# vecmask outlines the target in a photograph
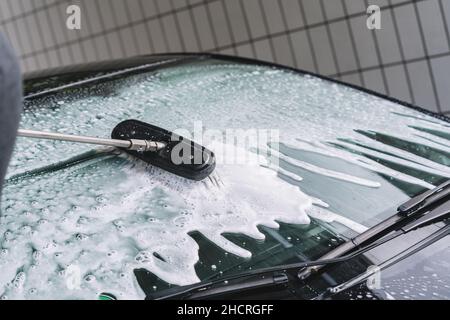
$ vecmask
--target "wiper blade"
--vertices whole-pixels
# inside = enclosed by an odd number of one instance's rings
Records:
[[[435,188],[427,191],[417,196],[412,198],[404,203],[398,207],[398,213],[407,216],[416,212],[422,208],[423,208],[438,202],[443,199],[449,196],[450,190],[450,179],[442,184]]]
[[[285,285],[290,281],[287,271],[295,271],[298,279],[304,280],[310,275],[325,266],[347,261],[390,241],[403,234],[430,224],[447,219],[450,215],[450,180],[436,188],[409,200],[400,206],[396,214],[377,225],[331,251],[317,260],[297,263],[261,269],[232,276],[219,279],[221,280],[205,282],[189,286],[175,288],[149,295],[148,299],[195,299],[215,296],[235,292],[241,292],[247,290],[270,286]]]

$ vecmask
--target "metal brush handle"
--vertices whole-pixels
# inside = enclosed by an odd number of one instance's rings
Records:
[[[132,150],[144,152],[151,151],[157,151],[165,148],[166,144],[162,142],[155,141],[134,139],[126,140],[110,139],[91,137],[72,135],[48,132],[19,129],[18,132],[18,136],[32,138],[55,140],[99,145],[110,146]]]

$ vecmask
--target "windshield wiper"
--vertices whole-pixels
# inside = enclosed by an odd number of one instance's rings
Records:
[[[287,271],[294,271],[297,280],[304,280],[312,274],[317,272],[323,267],[329,265],[347,261],[390,241],[405,233],[448,219],[450,215],[450,180],[433,189],[425,192],[409,200],[398,207],[396,214],[339,246],[317,260],[296,263],[257,270],[215,280],[183,287],[177,287],[148,295],[147,299],[197,299],[271,286],[287,285],[293,276]]]
[[[318,260],[325,260],[334,259],[339,257],[358,248],[364,248],[364,246],[369,246],[393,231],[398,230],[387,238],[382,243],[389,241],[403,234],[428,225],[435,222],[444,220],[448,218],[450,211],[450,180],[448,180],[437,187],[412,198],[399,206],[396,214],[346,242],[323,256]],[[307,268],[299,273],[300,279],[305,279],[313,273],[318,271],[322,266],[316,266]]]
[[[450,235],[450,225],[446,225],[446,227],[440,229],[410,247],[407,248],[398,254],[378,265],[377,268],[369,268],[366,272],[359,275],[343,283],[336,286],[330,288],[322,294],[315,298],[318,300],[327,298],[331,295],[337,294],[346,290],[360,283],[376,273],[400,262],[406,259],[416,253],[426,248],[447,236]]]

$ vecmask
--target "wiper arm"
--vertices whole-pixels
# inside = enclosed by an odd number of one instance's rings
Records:
[[[152,299],[177,299],[184,298],[193,299],[209,297],[230,293],[271,286],[285,285],[290,281],[286,271],[295,270],[299,279],[304,280],[314,272],[327,265],[348,261],[403,234],[439,221],[447,219],[450,215],[450,180],[436,188],[411,199],[399,206],[397,213],[393,216],[354,238],[346,242],[315,261],[309,261],[261,269],[220,279],[221,280],[205,282],[182,288],[174,288],[163,292],[155,293],[146,297]]]
[[[399,206],[396,214],[364,232],[324,255],[318,260],[329,259],[334,259],[363,246],[369,245],[380,239],[393,231],[397,230],[397,232],[390,236],[390,240],[400,235],[411,231],[448,218],[450,211],[450,180],[447,181],[435,188],[412,198]],[[322,267],[320,265],[315,267],[307,268],[299,273],[300,279],[305,279]]]
[[[318,300],[326,298],[331,294],[336,294],[348,289],[359,283],[360,283],[375,273],[390,267],[391,266],[402,261],[416,253],[424,249],[445,237],[450,236],[450,224],[445,227],[440,229],[429,236],[410,247],[405,249],[397,255],[389,259],[381,264],[376,268],[365,272],[353,278],[348,281],[338,285],[329,289],[317,298]]]

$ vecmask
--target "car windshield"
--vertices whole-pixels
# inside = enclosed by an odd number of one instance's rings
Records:
[[[134,73],[64,89],[48,95],[26,99],[21,128],[92,136],[107,137],[119,122],[128,119],[137,119],[171,130],[177,130],[214,151],[218,160],[215,172],[206,180],[198,182],[189,181],[145,164],[125,154],[96,149],[88,145],[18,138],[2,197],[0,223],[0,295],[4,298],[96,298],[100,292],[110,292],[122,299],[145,297],[144,290],[136,283],[136,270],[145,270],[145,290],[157,291],[176,285],[187,285],[211,278],[253,269],[318,258],[350,237],[363,231],[395,213],[397,205],[416,195],[437,185],[450,177],[450,124],[394,102],[330,81],[280,68],[213,59],[199,59],[173,66]],[[42,89],[46,82],[40,78],[38,87]],[[58,83],[57,77],[48,83]]]

